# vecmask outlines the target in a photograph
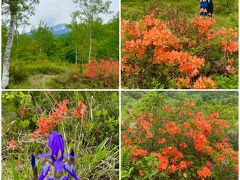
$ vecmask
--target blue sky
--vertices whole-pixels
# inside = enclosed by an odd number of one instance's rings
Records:
[[[32,26],[38,26],[38,25],[41,20],[43,21],[50,26],[62,23],[67,23],[71,22],[71,13],[76,10],[72,0],[40,0],[40,2],[38,6],[36,6],[35,12],[35,16],[30,17],[29,22],[32,25],[25,27],[25,31],[29,31],[30,30]],[[112,11],[113,11],[115,15],[119,10],[119,0],[111,0],[112,2],[110,9]],[[112,17],[112,15],[104,15],[106,16],[102,16],[102,18],[104,22],[108,22]]]

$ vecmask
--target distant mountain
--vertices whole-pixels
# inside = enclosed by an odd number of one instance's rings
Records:
[[[60,35],[65,34],[70,32],[70,29],[67,28],[67,24],[56,24],[58,25],[51,26],[50,29],[52,29],[53,34],[56,35]]]

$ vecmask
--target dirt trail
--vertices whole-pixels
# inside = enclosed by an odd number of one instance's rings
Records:
[[[31,85],[29,86],[32,86],[28,88],[40,89],[38,88],[44,89],[48,89],[52,87],[49,87],[48,82],[50,82],[54,77],[55,79],[56,75],[44,74],[37,74],[39,75],[32,76],[30,77],[28,81],[29,81]]]

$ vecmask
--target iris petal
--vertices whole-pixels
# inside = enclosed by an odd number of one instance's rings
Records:
[[[62,161],[58,160],[54,162],[54,170],[57,172],[62,172],[63,170],[63,166]]]
[[[51,158],[52,154],[39,154],[38,157],[41,158]]]
[[[75,173],[74,166],[71,164],[72,165],[68,164],[64,164],[63,169],[64,167],[64,170],[68,172],[75,180],[79,180],[79,178],[77,176],[76,171]]]
[[[31,163],[32,167],[36,167],[36,163],[35,156],[33,154],[31,157]]]
[[[33,174],[33,180],[37,180],[38,178],[37,168],[36,163],[35,157],[33,154],[31,157],[31,163]]]
[[[47,175],[50,169],[50,167],[49,163],[46,163],[43,167],[40,175],[38,180],[44,180],[44,179]]]
[[[48,145],[52,152],[52,160],[54,161],[58,159],[59,154],[60,152],[60,156],[59,160],[63,160],[64,154],[64,142],[62,136],[58,132],[54,131],[53,131],[51,135],[49,137],[48,141]]]
[[[62,179],[61,177],[61,180],[71,180],[67,177],[65,175]]]

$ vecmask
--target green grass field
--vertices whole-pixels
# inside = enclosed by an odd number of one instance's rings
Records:
[[[80,78],[87,69],[84,64],[81,71],[81,64],[75,64],[59,61],[43,60],[41,61],[36,61],[32,62],[28,61],[13,61],[10,68],[10,76],[9,89],[73,89],[100,88],[104,88],[103,82],[86,79],[82,78],[81,80],[73,76],[76,75]]]
[[[176,8],[179,13],[183,13],[185,17],[186,16],[190,18],[191,17],[199,15],[199,1],[197,0],[191,0],[193,1],[185,0],[181,0],[181,2],[178,0],[169,0],[161,1],[147,0],[143,0],[140,2],[137,0],[122,0],[122,7],[121,11],[122,19],[135,20],[143,16],[147,13],[156,8]],[[214,11],[213,16],[216,20],[217,22],[220,26],[237,28],[238,26],[238,1],[236,0],[215,0],[213,1],[214,5]]]
[[[21,61],[14,61],[11,66],[10,75],[11,79],[10,80],[9,88],[12,89],[36,89],[43,88],[48,89],[53,88],[57,88],[57,86],[61,86],[59,88],[63,87],[65,86],[64,81],[69,81],[69,80],[71,73],[78,70],[78,66],[77,66],[73,64],[60,62],[52,62],[48,60],[43,60],[45,61],[38,61],[30,63],[29,62]],[[69,87],[70,88],[74,86],[73,84],[70,84]],[[54,83],[60,79],[58,84]]]

